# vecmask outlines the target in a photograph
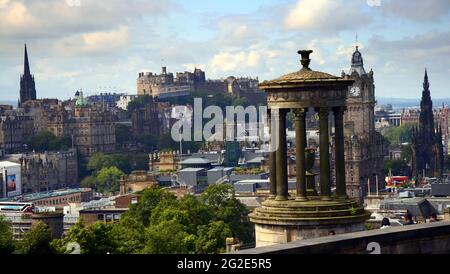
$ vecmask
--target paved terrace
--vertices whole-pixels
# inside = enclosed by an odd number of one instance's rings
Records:
[[[379,254],[443,254],[450,253],[450,221],[441,221],[434,223],[429,223],[388,228],[383,230],[379,229],[324,237],[299,241],[288,243],[244,250],[231,253],[232,254],[367,254],[373,252]],[[379,243],[380,250],[372,249],[371,246],[377,246]]]

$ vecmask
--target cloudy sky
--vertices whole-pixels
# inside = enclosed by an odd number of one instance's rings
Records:
[[[420,96],[424,67],[428,68],[432,94],[434,98],[450,97],[450,0],[409,1],[405,0],[173,0],[0,0],[0,100],[17,100],[19,91],[19,77],[23,69],[23,44],[27,42],[30,57],[31,69],[36,78],[38,97],[69,98],[79,87],[89,94],[110,90],[115,90],[132,94],[136,93],[135,80],[140,71],[159,72],[164,64],[170,72],[190,70],[199,67],[206,70],[207,78],[224,78],[230,75],[258,77],[264,81],[300,69],[298,49],[313,49],[311,68],[339,75],[342,70],[349,70],[351,56],[356,42],[356,33],[367,71],[373,68],[375,74],[376,96],[383,97],[415,98]]]

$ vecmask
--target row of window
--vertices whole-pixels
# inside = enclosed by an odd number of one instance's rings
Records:
[[[119,220],[121,214],[106,214],[101,213],[97,214],[97,220],[106,222],[110,222]]]

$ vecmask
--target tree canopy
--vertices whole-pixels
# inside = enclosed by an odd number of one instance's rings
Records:
[[[10,222],[6,220],[4,216],[0,215],[0,255],[3,255],[10,254],[14,251],[13,236],[13,235]]]
[[[87,254],[166,254],[170,253],[197,254],[207,254],[224,252],[226,238],[234,236],[246,242],[251,241],[253,228],[247,217],[248,211],[234,196],[231,185],[212,185],[199,198],[192,195],[188,195],[178,199],[172,194],[163,189],[154,187],[146,189],[140,193],[140,199],[138,203],[131,205],[130,210],[122,215],[118,222],[106,224],[102,223],[86,226],[80,222],[70,229],[65,239],[55,241],[54,245],[59,252],[65,252],[67,244],[71,242],[76,242],[80,244],[81,252]]]
[[[23,240],[17,242],[17,245],[15,253],[20,254],[53,254],[56,252],[51,244],[52,240],[52,233],[50,228],[46,224],[42,222],[38,222],[37,224],[33,226],[31,230],[24,234]]]
[[[404,143],[411,143],[412,141],[412,131],[414,124],[410,123],[408,123],[398,127],[396,127],[388,129],[384,134],[384,136],[388,141],[390,145],[398,145]]]
[[[113,193],[118,192],[120,187],[119,182],[121,177],[125,175],[121,170],[114,166],[108,167],[103,167],[100,171],[96,172],[91,176],[89,176],[82,180],[81,184],[83,187],[87,187],[95,189],[99,192],[104,193]]]
[[[38,151],[48,151],[63,150],[67,150],[71,145],[71,137],[57,137],[52,133],[48,131],[42,131],[29,138],[27,142],[29,148]]]

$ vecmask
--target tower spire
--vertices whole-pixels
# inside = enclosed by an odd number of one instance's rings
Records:
[[[24,75],[31,75],[30,70],[29,62],[28,57],[27,49],[27,45],[25,43],[24,58]]]
[[[425,72],[423,86],[423,93],[422,98],[424,98],[428,99],[430,97],[430,93],[429,88],[430,84],[428,79],[427,68],[425,68]],[[431,98],[430,99],[431,101]]]
[[[27,49],[27,45],[25,43],[24,50],[24,71],[20,78],[20,105],[25,102],[29,100],[36,100],[36,93],[34,76],[32,74],[31,76],[29,61]]]

